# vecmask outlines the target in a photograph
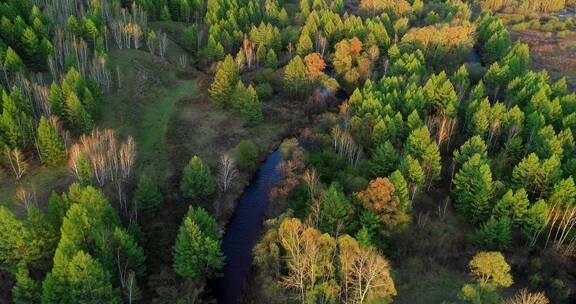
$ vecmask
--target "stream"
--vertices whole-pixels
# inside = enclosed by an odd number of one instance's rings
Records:
[[[261,234],[264,218],[270,204],[269,194],[273,187],[277,185],[282,179],[282,172],[277,168],[281,158],[280,150],[276,149],[260,165],[255,177],[242,194],[239,200],[233,216],[226,228],[221,249],[226,258],[225,265],[222,270],[222,276],[212,283],[214,294],[219,304],[235,304],[239,302],[245,280],[253,259],[252,250]]]

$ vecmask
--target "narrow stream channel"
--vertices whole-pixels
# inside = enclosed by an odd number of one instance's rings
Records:
[[[225,265],[222,271],[222,277],[213,282],[214,294],[219,304],[237,304],[243,288],[243,284],[253,259],[252,250],[260,235],[265,215],[270,203],[269,195],[272,188],[282,180],[282,172],[277,168],[281,158],[280,149],[275,149],[260,166],[254,179],[241,195],[233,216],[227,227],[223,240],[222,249],[223,253],[226,258]]]

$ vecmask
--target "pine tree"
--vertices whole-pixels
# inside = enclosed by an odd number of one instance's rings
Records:
[[[239,79],[239,72],[238,67],[231,55],[227,55],[223,62],[219,64],[214,80],[211,85],[209,89],[209,93],[211,98],[214,102],[218,106],[223,108],[229,105],[229,101],[235,85],[236,85]]]
[[[66,158],[66,153],[64,144],[57,131],[51,123],[43,116],[42,116],[39,123],[38,130],[38,135],[39,147],[42,157],[43,161],[50,166],[56,166],[62,163]]]
[[[306,75],[306,68],[300,56],[296,56],[289,62],[285,68],[284,75],[284,88],[288,95],[297,98],[304,97],[308,90],[308,79]]]
[[[260,102],[258,97],[256,91],[252,85],[249,85],[246,90],[245,99],[243,103],[240,108],[240,113],[243,119],[250,125],[256,125],[263,122],[263,116]]]
[[[386,141],[378,146],[376,150],[372,156],[371,163],[371,174],[375,177],[383,177],[388,175],[394,171],[397,167],[399,159],[398,153],[390,141]]]
[[[139,211],[147,215],[151,215],[158,211],[162,204],[162,195],[157,187],[149,177],[144,174],[140,179],[136,190],[134,196],[134,201]]]
[[[488,217],[492,208],[490,201],[492,197],[493,189],[492,175],[489,165],[476,153],[463,165],[461,169],[456,175],[454,179],[454,186],[453,195],[457,208],[472,222],[477,223],[485,221]]]
[[[311,39],[310,40],[310,36],[306,30],[304,30],[300,35],[296,50],[296,54],[302,57],[313,51],[313,43]]]
[[[13,300],[15,304],[19,304],[40,303],[40,284],[32,279],[30,276],[28,268],[25,264],[21,263],[18,267],[18,269],[15,276],[16,282],[12,290]]]
[[[215,220],[202,208],[193,209],[191,206],[181,225],[174,248],[174,262],[173,266],[176,273],[181,276],[192,281],[197,281],[215,276],[216,272],[224,266],[224,258],[220,250],[221,243],[221,239],[217,231],[217,226]]]
[[[265,66],[269,68],[275,69],[277,67],[278,63],[278,61],[276,53],[273,49],[269,49],[266,55],[265,62]]]
[[[180,185],[181,192],[186,199],[195,200],[204,199],[214,193],[215,189],[215,182],[209,167],[197,156],[194,156],[187,165],[184,170],[183,176]]]
[[[57,83],[53,82],[51,86],[50,91],[48,97],[48,102],[53,113],[57,116],[62,120],[65,121],[67,120],[66,105],[66,98],[61,88]]]
[[[26,72],[26,68],[19,55],[10,47],[7,48],[4,60],[4,67],[5,65],[7,71],[13,75],[20,73]]]
[[[68,97],[66,102],[67,108],[67,115],[69,118],[69,122],[72,128],[77,130],[81,133],[86,133],[92,130],[94,126],[94,122],[92,118],[78,98],[76,94],[72,92]]]
[[[331,185],[323,194],[321,198],[322,210],[320,216],[319,226],[320,230],[326,233],[334,233],[336,234],[345,233],[352,220],[354,210],[352,205],[345,195],[337,189],[335,185]]]

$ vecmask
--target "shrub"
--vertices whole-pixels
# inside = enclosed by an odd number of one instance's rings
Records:
[[[264,101],[272,99],[274,94],[273,89],[269,83],[265,82],[265,83],[258,84],[255,89],[260,100]]]
[[[243,140],[236,146],[235,151],[235,156],[239,169],[247,172],[251,172],[255,171],[257,166],[258,160],[258,150],[255,144],[250,140]]]

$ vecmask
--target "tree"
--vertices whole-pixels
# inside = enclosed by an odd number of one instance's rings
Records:
[[[278,59],[276,53],[273,49],[269,49],[266,55],[264,62],[266,67],[274,69],[277,67],[278,63]]]
[[[505,300],[502,304],[548,304],[550,303],[546,295],[542,292],[531,293],[526,289],[522,289],[513,297]]]
[[[30,277],[28,267],[23,263],[19,264],[15,277],[16,283],[12,289],[12,293],[13,299],[15,304],[39,303],[40,299],[40,285]]]
[[[215,189],[215,182],[209,167],[197,156],[193,156],[185,168],[180,184],[180,190],[183,196],[187,199],[193,200],[204,199],[214,193]]]
[[[238,164],[239,169],[244,171],[251,172],[255,171],[257,166],[258,158],[258,150],[256,145],[250,140],[242,140],[236,147],[234,152],[235,154],[235,158]]]
[[[90,255],[82,251],[78,251],[66,264],[64,269],[56,274],[51,273],[47,276],[59,276],[58,286],[52,285],[54,281],[47,278],[43,286],[42,303],[83,303],[87,304],[108,303],[121,303],[120,299],[110,283],[110,276],[98,261],[94,260]],[[59,289],[65,291],[60,295],[54,292]]]
[[[475,278],[476,282],[473,284],[465,284],[458,297],[463,300],[477,304],[494,304],[501,303],[497,289],[501,287],[507,287],[511,286],[513,282],[510,273],[510,267],[506,262],[504,258],[500,252],[480,252],[470,261],[469,265],[472,274]]]
[[[252,85],[249,85],[244,95],[243,101],[240,107],[240,113],[243,119],[250,125],[256,125],[262,123],[264,119],[263,116],[260,101],[256,92],[256,91]]]
[[[319,53],[311,53],[304,57],[304,61],[306,66],[306,72],[308,77],[311,81],[315,81],[320,77],[325,75],[323,71],[325,69],[326,65],[322,57]]]
[[[321,231],[338,235],[349,228],[352,222],[352,218],[354,210],[350,201],[346,198],[345,194],[339,191],[333,183],[323,194],[321,198],[322,210],[320,217],[319,227]]]
[[[310,36],[306,30],[303,30],[299,38],[296,49],[296,54],[300,56],[305,56],[311,52],[312,52],[313,48],[313,43],[311,39],[310,40]]]
[[[400,203],[400,198],[396,195],[394,186],[388,178],[377,178],[369,183],[368,188],[365,190],[356,194],[356,198],[362,205],[365,208],[376,213],[381,221],[389,231],[397,229],[409,222],[410,218],[407,213],[408,210],[403,209]]]
[[[513,281],[512,277],[510,273],[511,268],[507,263],[503,255],[499,252],[480,252],[474,256],[474,258],[468,263],[472,274],[481,287],[492,286],[497,288],[502,287],[508,287],[512,285]]]
[[[372,156],[371,163],[371,172],[373,176],[377,177],[381,177],[386,176],[393,172],[397,168],[399,159],[398,153],[390,141],[386,141],[378,146]]]
[[[20,73],[22,73],[26,71],[26,67],[22,61],[19,55],[10,47],[8,47],[5,54],[4,62],[4,66],[5,66],[7,71],[13,75]]]
[[[215,104],[223,108],[229,105],[229,101],[232,92],[239,79],[239,70],[237,65],[231,55],[227,55],[223,62],[219,63],[214,79],[208,91],[211,98]]]
[[[181,225],[179,231],[174,248],[174,270],[179,275],[194,282],[215,276],[216,272],[224,266],[224,258],[220,250],[221,240],[217,230],[217,225],[215,221],[203,208],[190,208]]]
[[[140,177],[136,190],[134,194],[134,202],[138,211],[143,213],[147,215],[151,215],[158,211],[162,204],[162,194],[158,189],[156,185],[148,176],[144,175]]]
[[[453,196],[455,200],[456,206],[470,221],[477,223],[485,221],[488,217],[492,208],[490,202],[493,191],[492,174],[489,166],[481,158],[479,154],[476,154],[467,161],[456,175],[454,182]]]
[[[0,206],[0,267],[7,270],[12,273],[16,272],[17,266],[20,262],[26,264],[33,260],[37,259],[37,256],[40,254],[38,245],[33,239],[31,234],[22,221],[18,220],[14,214],[9,210],[6,207]]]
[[[51,166],[55,166],[62,163],[66,158],[66,152],[64,144],[57,131],[51,123],[43,115],[40,120],[38,128],[38,132],[39,148],[44,162]]]
[[[493,216],[486,222],[481,225],[480,228],[476,230],[475,235],[475,241],[481,246],[494,247],[498,249],[503,249],[507,248],[510,244],[512,240],[511,227],[512,229],[512,223],[509,217],[504,216],[502,217],[497,217]]]
[[[301,98],[305,96],[308,91],[308,79],[306,75],[306,68],[300,56],[295,56],[286,66],[284,72],[284,88],[287,94],[295,98]]]
[[[236,167],[236,160],[227,153],[221,155],[219,164],[218,175],[218,182],[220,189],[223,193],[227,193],[235,179],[238,173]]]
[[[514,223],[516,225],[520,226],[524,223],[528,210],[530,204],[527,193],[522,187],[515,192],[510,189],[496,204],[493,212],[497,218],[503,217],[507,217],[511,219]]]
[[[74,92],[70,92],[66,101],[67,109],[67,117],[68,117],[71,129],[77,130],[81,133],[87,133],[94,128],[94,122],[92,118],[78,98]]]
[[[372,300],[381,301],[396,295],[396,290],[390,272],[391,268],[387,260],[371,247],[365,248],[361,247],[354,239],[346,234],[338,239],[339,254],[340,278],[343,291],[343,296],[345,303],[371,303]]]

